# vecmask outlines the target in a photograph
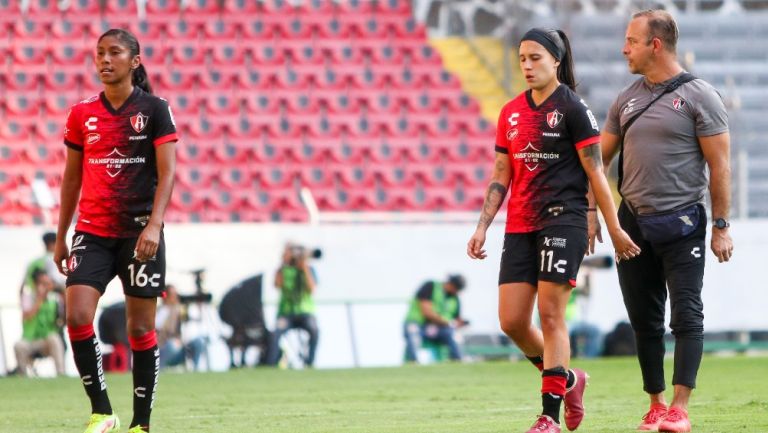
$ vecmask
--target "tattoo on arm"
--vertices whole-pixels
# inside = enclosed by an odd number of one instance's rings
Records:
[[[490,225],[503,202],[507,192],[507,188],[500,183],[495,181],[489,185],[485,199],[478,226],[486,230]]]
[[[586,160],[590,162],[593,169],[603,169],[602,151],[599,145],[594,144],[584,148],[580,151],[582,155]]]

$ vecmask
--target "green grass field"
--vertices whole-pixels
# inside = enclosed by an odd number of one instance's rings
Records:
[[[434,433],[525,432],[540,409],[539,376],[528,362],[502,363],[456,364],[379,369],[285,371],[269,369],[247,369],[225,373],[162,373],[153,418],[153,433],[178,432],[271,432],[369,432]],[[695,433],[734,432],[768,433],[768,357],[706,357],[703,364],[690,410]],[[40,379],[0,378],[0,433],[81,433],[90,410],[87,399],[77,378]],[[628,359],[577,361],[573,365],[585,368],[592,377],[587,393],[587,416],[579,432],[632,432],[647,406],[636,360]],[[131,416],[131,379],[129,375],[108,375],[108,382],[113,405],[126,429]],[[671,376],[671,365],[667,363],[667,378]]]

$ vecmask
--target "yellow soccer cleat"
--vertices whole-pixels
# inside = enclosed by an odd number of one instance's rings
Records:
[[[134,426],[133,428],[129,429],[127,433],[147,433],[146,429],[145,431],[141,426]]]
[[[114,414],[107,415],[105,414],[92,414],[89,420],[88,426],[84,433],[119,433],[120,429],[120,423],[118,417]]]

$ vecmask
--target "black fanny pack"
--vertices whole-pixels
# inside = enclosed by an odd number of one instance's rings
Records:
[[[673,241],[689,235],[695,231],[699,224],[702,211],[700,204],[696,203],[684,208],[669,212],[649,215],[636,215],[636,220],[641,233],[646,240],[653,243],[664,243]]]

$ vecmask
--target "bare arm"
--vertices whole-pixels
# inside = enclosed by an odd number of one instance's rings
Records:
[[[485,234],[487,230],[501,206],[507,193],[508,186],[512,176],[512,170],[508,155],[497,151],[493,171],[490,183],[486,191],[486,195],[478,224],[475,232],[468,243],[467,248],[467,254],[474,259],[484,259],[486,255],[484,250],[482,250],[485,240]]]
[[[61,187],[60,198],[59,218],[54,255],[54,260],[60,273],[66,275],[66,268],[62,262],[68,258],[68,250],[66,242],[66,236],[79,200],[82,183],[82,172],[83,152],[68,147],[67,152],[66,163]]]
[[[275,287],[278,289],[282,289],[283,285],[283,280],[282,265],[277,271],[275,275],[274,282]]]
[[[600,138],[600,145],[605,172],[607,172],[614,157],[619,154],[620,146],[620,136],[613,134],[602,130]]]
[[[623,258],[630,258],[640,253],[640,249],[634,244],[626,233],[621,229],[609,185],[604,174],[604,165],[602,159],[602,153],[599,145],[595,144],[581,149],[578,152],[581,163],[589,179],[589,181],[594,197],[602,212],[604,218],[608,227],[608,231],[617,252]]]
[[[450,322],[446,320],[434,311],[431,301],[427,300],[420,300],[419,305],[421,311],[426,320],[433,323],[444,326],[450,325]]]
[[[159,243],[159,236],[162,226],[165,212],[171,196],[174,182],[175,166],[175,145],[176,141],[171,141],[160,145],[155,149],[158,178],[158,182],[154,197],[152,213],[146,227],[142,232],[138,239],[135,247],[137,260],[144,261],[148,260],[155,256]]]
[[[730,145],[730,137],[728,132],[706,137],[698,137],[702,152],[710,170],[710,189],[712,213],[712,219],[722,218],[727,220],[730,212],[731,198]],[[727,228],[723,229],[713,228],[711,246],[713,252],[720,262],[728,261],[732,254],[733,244]]]
[[[504,200],[511,177],[511,166],[508,155],[497,151],[495,160],[494,167],[490,183],[486,191],[486,195],[477,228],[483,230],[487,230],[501,206]]]

